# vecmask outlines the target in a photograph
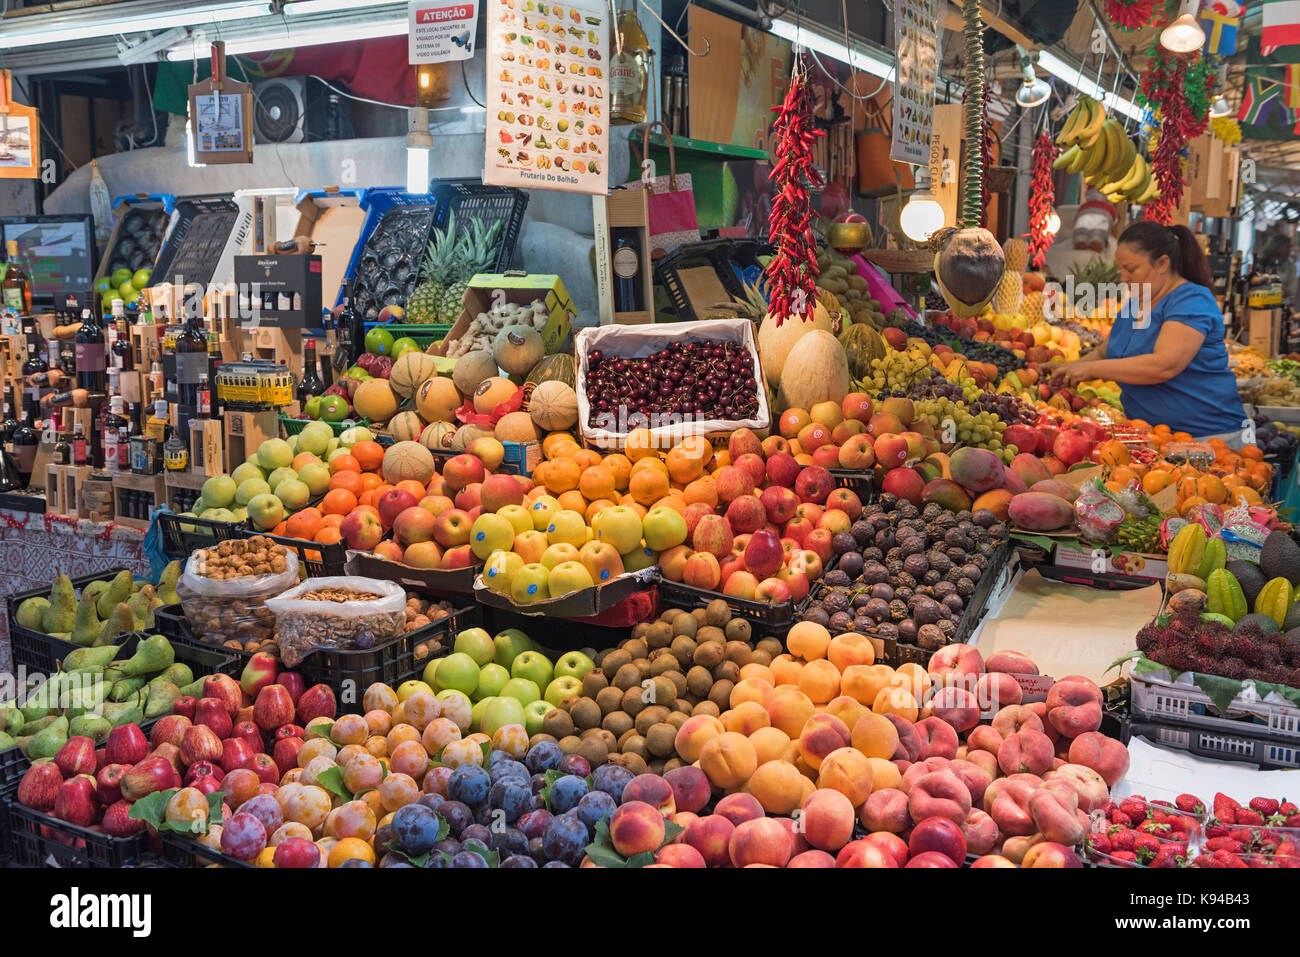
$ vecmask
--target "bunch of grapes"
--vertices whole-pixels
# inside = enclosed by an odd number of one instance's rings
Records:
[[[991,363],[997,368],[1000,376],[1025,367],[1025,361],[1017,356],[1010,350],[990,342],[971,342],[963,340],[962,352],[969,359],[973,361]]]
[[[1018,396],[1008,393],[997,394],[981,392],[977,397],[967,397],[967,401],[971,408],[977,411],[994,413],[1006,425],[1019,423],[1032,424],[1036,418],[1034,412]]]
[[[972,412],[963,401],[955,401],[949,398],[920,399],[914,403],[916,415],[927,419],[940,443],[946,448],[957,446],[975,446],[985,448],[996,453],[1008,463],[1012,455],[1003,445],[1001,437],[1007,425],[994,413],[987,411]]]
[[[871,375],[858,384],[857,388],[878,395],[889,392],[906,395],[910,392],[916,382],[925,377],[927,369],[932,369],[925,358],[917,353],[907,352],[891,351],[882,359],[871,359]]]
[[[954,400],[964,399],[965,394],[963,386],[949,380],[936,368],[928,366],[928,377],[921,379],[913,385],[910,395],[912,399],[933,398],[946,398]]]

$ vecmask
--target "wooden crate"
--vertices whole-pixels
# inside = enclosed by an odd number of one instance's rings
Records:
[[[78,504],[80,517],[98,522],[108,522],[114,519],[116,504],[113,481],[107,479],[93,478],[88,473],[85,478],[80,480],[78,486]]]
[[[267,439],[279,437],[279,420],[277,411],[250,412],[227,411],[224,416],[225,423],[224,444],[226,461],[233,463],[243,463]],[[204,464],[205,472],[211,467],[205,456]],[[219,472],[207,474],[222,474]]]
[[[200,491],[208,477],[205,473],[187,472],[164,472],[165,498],[167,507],[178,513],[187,510],[179,505],[176,493],[180,491]]]

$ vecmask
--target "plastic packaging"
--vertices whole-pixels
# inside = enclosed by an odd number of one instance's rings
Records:
[[[288,667],[293,668],[314,650],[332,648],[367,650],[406,633],[406,591],[396,583],[374,579],[341,576],[308,579],[267,601],[267,605],[275,616],[281,662]]]
[[[275,615],[265,602],[298,582],[298,557],[292,550],[285,550],[283,572],[216,579],[202,574],[209,551],[216,550],[233,542],[224,542],[209,549],[200,549],[191,555],[176,585],[184,614],[195,638],[208,643],[232,647],[231,642],[237,642],[242,651],[272,650],[262,646],[275,639]]]
[[[1082,538],[1090,541],[1105,542],[1112,541],[1116,530],[1127,516],[1124,508],[1116,498],[1096,479],[1089,483],[1085,483],[1074,505],[1075,516]]]

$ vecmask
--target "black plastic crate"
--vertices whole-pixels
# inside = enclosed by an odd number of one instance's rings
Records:
[[[160,855],[162,866],[170,868],[190,868],[205,867],[211,864],[240,869],[253,868],[255,864],[234,858],[201,844],[196,840],[184,836],[175,832],[165,831],[160,834],[161,851]]]
[[[175,201],[172,223],[158,253],[149,285],[154,286],[164,283],[183,284],[197,283],[205,287],[213,278],[226,245],[239,219],[239,207],[230,193],[179,197]]]
[[[734,616],[744,618],[750,622],[754,637],[778,637],[782,639],[804,606],[789,602],[777,605],[725,595],[720,592],[698,588],[674,581],[662,580],[658,587],[663,608],[680,608],[690,610],[707,606],[710,602],[720,599],[725,601]]]
[[[148,837],[143,834],[128,838],[115,838],[94,830],[77,826],[25,807],[18,802],[15,793],[7,798],[15,865],[22,867],[101,868],[119,868],[137,866],[149,848]]]
[[[9,626],[13,666],[25,666],[29,671],[50,674],[57,670],[57,664],[65,655],[80,646],[19,625],[16,620],[16,612],[21,603],[31,597],[48,597],[52,584],[6,595],[6,610]],[[74,590],[79,600],[81,590],[85,585],[98,580],[110,580],[126,568],[115,567],[103,571],[91,573],[71,579]]]
[[[598,651],[615,646],[628,637],[630,629],[626,627],[607,627],[580,620],[539,616],[528,616],[501,608],[487,607],[485,613],[487,630],[494,634],[509,628],[519,629],[553,658],[571,650],[589,648]]]
[[[244,537],[262,535],[296,552],[301,566],[305,567],[307,577],[334,577],[346,575],[347,547],[346,542],[320,543],[267,534],[250,530],[244,533]]]
[[[209,547],[222,541],[245,537],[247,527],[239,523],[229,523],[197,518],[182,517],[174,513],[164,511],[157,515],[158,526],[163,540],[163,551],[168,559],[184,561],[197,549]]]
[[[16,789],[18,784],[30,766],[30,762],[18,746],[0,752],[0,795]]]
[[[503,222],[496,260],[488,272],[502,273],[510,269],[529,199],[528,192],[513,187],[486,185],[475,179],[437,181],[431,187],[435,208],[433,226],[440,229],[445,228],[451,213],[455,214],[458,232],[473,218],[481,219],[488,225],[498,220]]]
[[[736,239],[724,239],[685,244],[654,263],[655,280],[664,287],[679,321],[694,321],[699,318],[690,302],[681,274],[684,270],[698,268],[712,268],[722,286],[733,299],[744,301],[746,297],[741,274],[751,267],[758,267],[758,256],[770,251],[771,247],[756,240]]]
[[[863,505],[876,501],[875,475],[874,471],[863,471],[844,469],[828,469],[830,473],[837,483],[837,487],[849,489],[856,494]]]
[[[13,852],[12,829],[8,803],[15,798],[16,788],[0,788],[0,866],[7,864],[12,858]]]

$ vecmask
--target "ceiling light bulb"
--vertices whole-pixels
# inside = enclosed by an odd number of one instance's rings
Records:
[[[1204,45],[1206,37],[1195,15],[1199,7],[1199,0],[1182,0],[1179,16],[1160,33],[1160,44],[1169,50],[1178,53],[1190,53],[1200,49]]]
[[[1210,113],[1211,117],[1224,117],[1232,114],[1232,108],[1224,96],[1218,95],[1210,107]]]
[[[1047,233],[1054,236],[1058,233],[1061,227],[1061,221],[1057,212],[1053,209],[1050,214],[1045,225],[1045,229]]]
[[[944,214],[943,209],[932,192],[925,186],[912,193],[900,214],[900,225],[904,233],[908,238],[918,242],[923,242],[944,226]]]
[[[1032,78],[1026,77],[1016,94],[1016,101],[1023,108],[1031,108],[1046,102],[1050,95],[1050,85],[1041,78],[1034,76]]]

